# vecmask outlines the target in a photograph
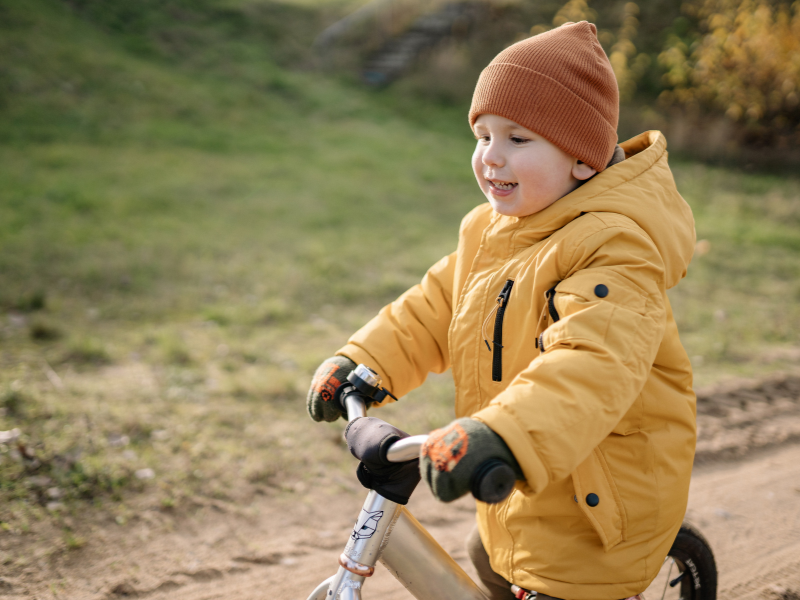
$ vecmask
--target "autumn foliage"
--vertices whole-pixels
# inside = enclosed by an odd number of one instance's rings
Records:
[[[696,3],[683,5],[683,12],[698,23],[696,33],[688,39],[672,34],[657,61],[665,71],[662,79],[665,89],[658,98],[666,106],[679,106],[693,110],[721,113],[741,126],[746,132],[746,141],[753,143],[800,146],[800,0],[792,3],[761,0],[700,0]]]

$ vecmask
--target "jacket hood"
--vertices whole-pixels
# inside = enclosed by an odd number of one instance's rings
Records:
[[[667,289],[675,286],[685,275],[694,251],[696,237],[692,211],[677,189],[667,161],[666,140],[661,131],[648,131],[620,144],[625,153],[625,160],[608,168],[542,211],[525,217],[498,217],[519,222],[523,230],[516,237],[515,243],[528,245],[548,236],[585,212],[601,212],[618,213],[632,219],[654,242],[664,262]]]

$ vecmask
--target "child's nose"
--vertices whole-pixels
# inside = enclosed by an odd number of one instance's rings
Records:
[[[490,145],[486,150],[483,155],[482,162],[483,160],[484,165],[492,167],[502,167],[504,164],[504,159],[501,152],[499,152],[497,148],[492,145]]]

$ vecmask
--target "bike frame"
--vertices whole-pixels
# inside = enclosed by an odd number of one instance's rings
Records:
[[[373,490],[369,492],[346,546],[339,558],[339,568],[336,574],[322,582],[309,596],[307,600],[360,600],[362,587],[367,577],[371,577],[379,560],[399,582],[418,600],[487,600],[485,596],[465,572],[405,507],[385,498]],[[387,455],[393,463],[416,458],[419,454],[419,447],[427,436],[415,436],[400,441],[391,447]],[[349,395],[345,400],[349,421],[367,414],[363,401]]]

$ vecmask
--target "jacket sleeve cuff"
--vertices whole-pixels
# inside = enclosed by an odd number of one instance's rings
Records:
[[[378,373],[382,380],[385,388],[394,393],[391,379],[385,371],[381,368],[376,359],[365,350],[359,346],[351,343],[349,343],[335,352],[336,355],[344,356],[357,364],[364,364]],[[383,401],[370,405],[373,407],[383,406],[395,401],[391,397],[387,396]]]
[[[470,416],[488,426],[504,440],[519,464],[526,479],[528,485],[535,494],[541,491],[548,485],[550,479],[545,465],[530,443],[530,437],[526,431],[522,429],[515,418],[498,405],[490,405]]]

